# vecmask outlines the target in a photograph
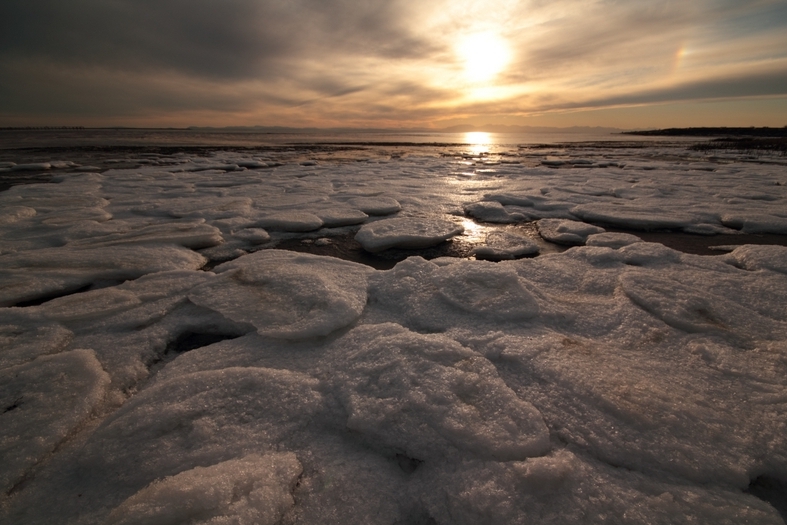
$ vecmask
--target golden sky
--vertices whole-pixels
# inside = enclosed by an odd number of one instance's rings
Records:
[[[3,0],[0,4],[0,126],[29,125],[229,126],[402,127],[442,127],[466,123],[553,126],[591,125],[625,127],[787,125],[787,0],[589,0],[485,0],[74,0]]]

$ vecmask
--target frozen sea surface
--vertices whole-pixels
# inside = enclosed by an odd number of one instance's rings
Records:
[[[652,142],[631,147],[599,143],[565,146],[394,146],[327,153],[323,147],[253,151],[228,149],[117,159],[118,168],[77,171],[78,157],[21,158],[14,165],[47,163],[52,182],[14,186],[0,193],[0,523],[268,524],[784,523],[787,447],[787,246],[744,243],[787,236],[787,168],[782,159],[688,153],[682,145]],[[714,256],[685,253],[650,240],[665,229],[721,246]],[[369,265],[318,254],[334,253]]]

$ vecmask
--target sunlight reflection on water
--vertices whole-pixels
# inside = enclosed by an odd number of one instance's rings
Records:
[[[465,142],[470,145],[469,153],[470,153],[476,156],[480,156],[489,153],[489,147],[493,142],[490,133],[484,132],[467,132],[465,135]]]
[[[481,244],[485,242],[487,233],[490,231],[490,228],[479,224],[470,219],[465,219],[461,222],[465,232],[461,235],[466,241],[475,244]]]

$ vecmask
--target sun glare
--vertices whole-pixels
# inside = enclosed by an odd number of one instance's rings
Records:
[[[466,36],[458,43],[457,52],[464,63],[465,75],[470,82],[485,82],[490,80],[503,70],[510,60],[510,52],[507,43],[499,36],[490,32],[485,32]]]
[[[479,156],[489,152],[489,144],[492,142],[490,134],[486,132],[467,132],[464,136],[465,142],[470,145],[470,153]]]

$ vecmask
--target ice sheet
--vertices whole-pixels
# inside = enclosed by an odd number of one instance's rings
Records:
[[[729,156],[717,162],[674,146],[650,145],[628,150],[588,145],[550,150],[521,147],[500,156],[445,150],[356,162],[305,159],[291,150],[263,155],[218,150],[214,155],[141,158],[141,167],[84,174],[57,172],[67,165],[49,161],[56,183],[19,186],[0,193],[0,476],[0,523],[440,523],[783,523],[785,500],[778,492],[787,480],[787,252],[785,247],[745,245],[715,256],[691,256],[625,233],[600,233],[599,225],[692,232],[782,232],[787,202],[783,165]],[[497,262],[411,256],[384,271],[330,257],[277,250],[282,240],[343,253],[356,235],[367,251],[467,242],[473,232],[476,258],[510,259]],[[532,221],[538,220],[544,237],[570,236],[577,247],[530,258]]]

